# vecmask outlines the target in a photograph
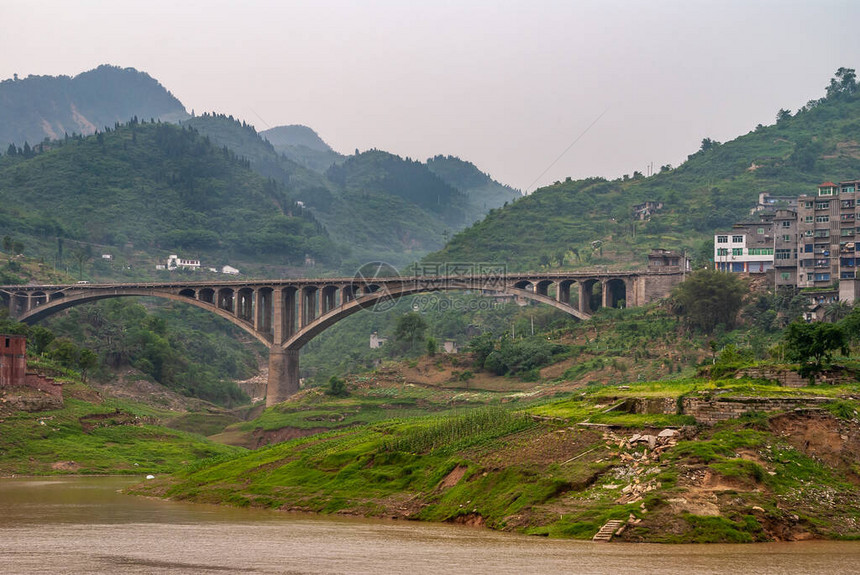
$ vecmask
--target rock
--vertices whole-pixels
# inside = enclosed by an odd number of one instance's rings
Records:
[[[753,506],[751,509],[755,511],[763,512],[765,511],[762,507],[758,506]]]
[[[669,438],[678,436],[681,433],[677,430],[667,428],[661,431],[657,436],[659,438]]]
[[[155,476],[153,475],[147,475],[146,478],[148,480],[155,479]]]

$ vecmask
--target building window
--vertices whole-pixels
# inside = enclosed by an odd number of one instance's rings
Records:
[[[830,237],[830,230],[826,229],[824,230],[815,230],[814,235],[814,237],[819,238],[825,238]]]
[[[775,252],[775,260],[784,260],[791,259],[792,255],[790,249],[777,249]]]
[[[790,272],[782,272],[780,275],[781,280],[785,281],[789,281],[791,276]]]
[[[732,238],[732,243],[743,243],[744,239],[744,236],[740,235],[733,235]]]
[[[814,281],[830,281],[830,273],[817,273],[815,274],[814,275]]]
[[[720,256],[728,256],[728,248],[718,248],[717,251],[717,255]]]
[[[853,271],[844,271],[840,273],[840,278],[843,279],[855,279],[855,272]]]
[[[732,248],[732,256],[743,256],[743,248]]]
[[[792,222],[789,220],[785,220],[781,222],[782,227],[787,228],[787,227],[791,227]],[[760,232],[758,233],[762,233],[764,232]]]
[[[816,202],[815,204],[815,208],[816,210],[820,210],[829,209],[831,203],[827,202]]]
[[[783,235],[782,238],[783,241],[786,242],[790,242],[791,240],[791,236],[789,235]]]
[[[815,218],[815,222],[818,223],[825,223],[829,222],[829,216],[824,215],[826,216],[816,216]]]
[[[823,188],[819,188],[819,196],[826,196],[833,195],[834,193],[834,188],[832,187],[821,187]]]
[[[853,193],[855,192],[855,188],[852,184],[847,186],[842,186],[841,191],[841,193]]]
[[[808,215],[804,217],[804,221],[807,223],[812,223],[814,218],[813,216],[809,215]]]
[[[853,236],[854,234],[854,228],[842,228],[840,234],[842,236]]]
[[[755,255],[759,256],[764,255],[773,255],[774,253],[773,248],[749,248],[748,253],[751,256]]]
[[[717,238],[717,243],[728,243],[728,236],[722,235],[718,235]]]
[[[758,235],[762,235],[765,233],[764,228],[759,228],[757,229],[757,233]],[[788,222],[783,222],[784,227]]]

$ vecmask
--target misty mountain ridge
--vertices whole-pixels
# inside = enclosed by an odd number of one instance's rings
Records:
[[[147,120],[151,118],[174,122],[187,117],[186,110],[180,101],[148,74],[130,68],[103,65],[75,76],[31,76],[21,79],[8,79],[0,82],[0,142],[3,148],[12,143],[20,146],[27,142],[34,145],[46,140],[62,139],[65,135],[80,134],[86,135],[136,116]]]

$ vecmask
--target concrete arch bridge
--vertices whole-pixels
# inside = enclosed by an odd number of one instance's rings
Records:
[[[299,350],[308,341],[335,323],[363,309],[385,310],[398,298],[414,294],[443,291],[467,291],[498,295],[505,294],[550,305],[582,320],[587,320],[597,307],[639,306],[668,295],[672,287],[682,280],[680,268],[632,272],[583,272],[393,277],[316,278],[310,279],[98,284],[0,286],[0,297],[14,319],[31,324],[73,306],[104,299],[130,296],[157,297],[184,302],[217,314],[248,332],[270,349],[267,389],[267,406],[279,403],[299,390]]]

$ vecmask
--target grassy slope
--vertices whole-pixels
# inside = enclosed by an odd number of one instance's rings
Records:
[[[701,431],[696,441],[680,441],[649,466],[644,449],[619,441],[643,426],[667,424],[666,416],[601,415],[601,395],[546,403],[530,410],[546,418],[542,422],[503,408],[484,408],[454,415],[382,421],[277,444],[236,457],[223,457],[179,473],[175,478],[143,486],[140,492],[190,500],[248,506],[483,524],[495,528],[561,537],[590,538],[607,519],[636,517],[639,521],[624,536],[630,540],[674,542],[741,542],[791,538],[810,533],[825,537],[858,537],[853,521],[860,517],[857,486],[845,479],[858,471],[824,464],[773,430],[767,417],[755,416]],[[570,425],[589,418],[628,427],[608,434]],[[627,484],[652,483],[653,489],[634,501],[622,500]],[[672,384],[658,384],[673,394]],[[855,386],[841,392],[855,393]]]
[[[64,384],[65,405],[62,409],[35,413],[0,411],[0,475],[69,473],[108,474],[171,473],[188,464],[204,458],[238,454],[240,449],[215,443],[198,434],[170,428],[165,425],[178,414],[129,400],[105,399],[90,388],[72,379]]]
[[[432,261],[505,261],[511,269],[524,270],[557,265],[563,257],[565,267],[611,264],[640,267],[650,247],[686,249],[706,257],[713,232],[745,217],[761,192],[788,195],[814,192],[819,183],[829,180],[839,181],[860,177],[860,145],[855,138],[860,126],[860,99],[849,101],[827,101],[774,125],[761,127],[732,141],[691,155],[682,166],[647,178],[607,181],[599,178],[555,183],[489,214],[487,218],[455,236],[444,249],[426,258]],[[632,205],[650,200],[663,202],[664,208],[645,223],[632,220]],[[596,239],[602,244],[597,250],[591,247]]]

